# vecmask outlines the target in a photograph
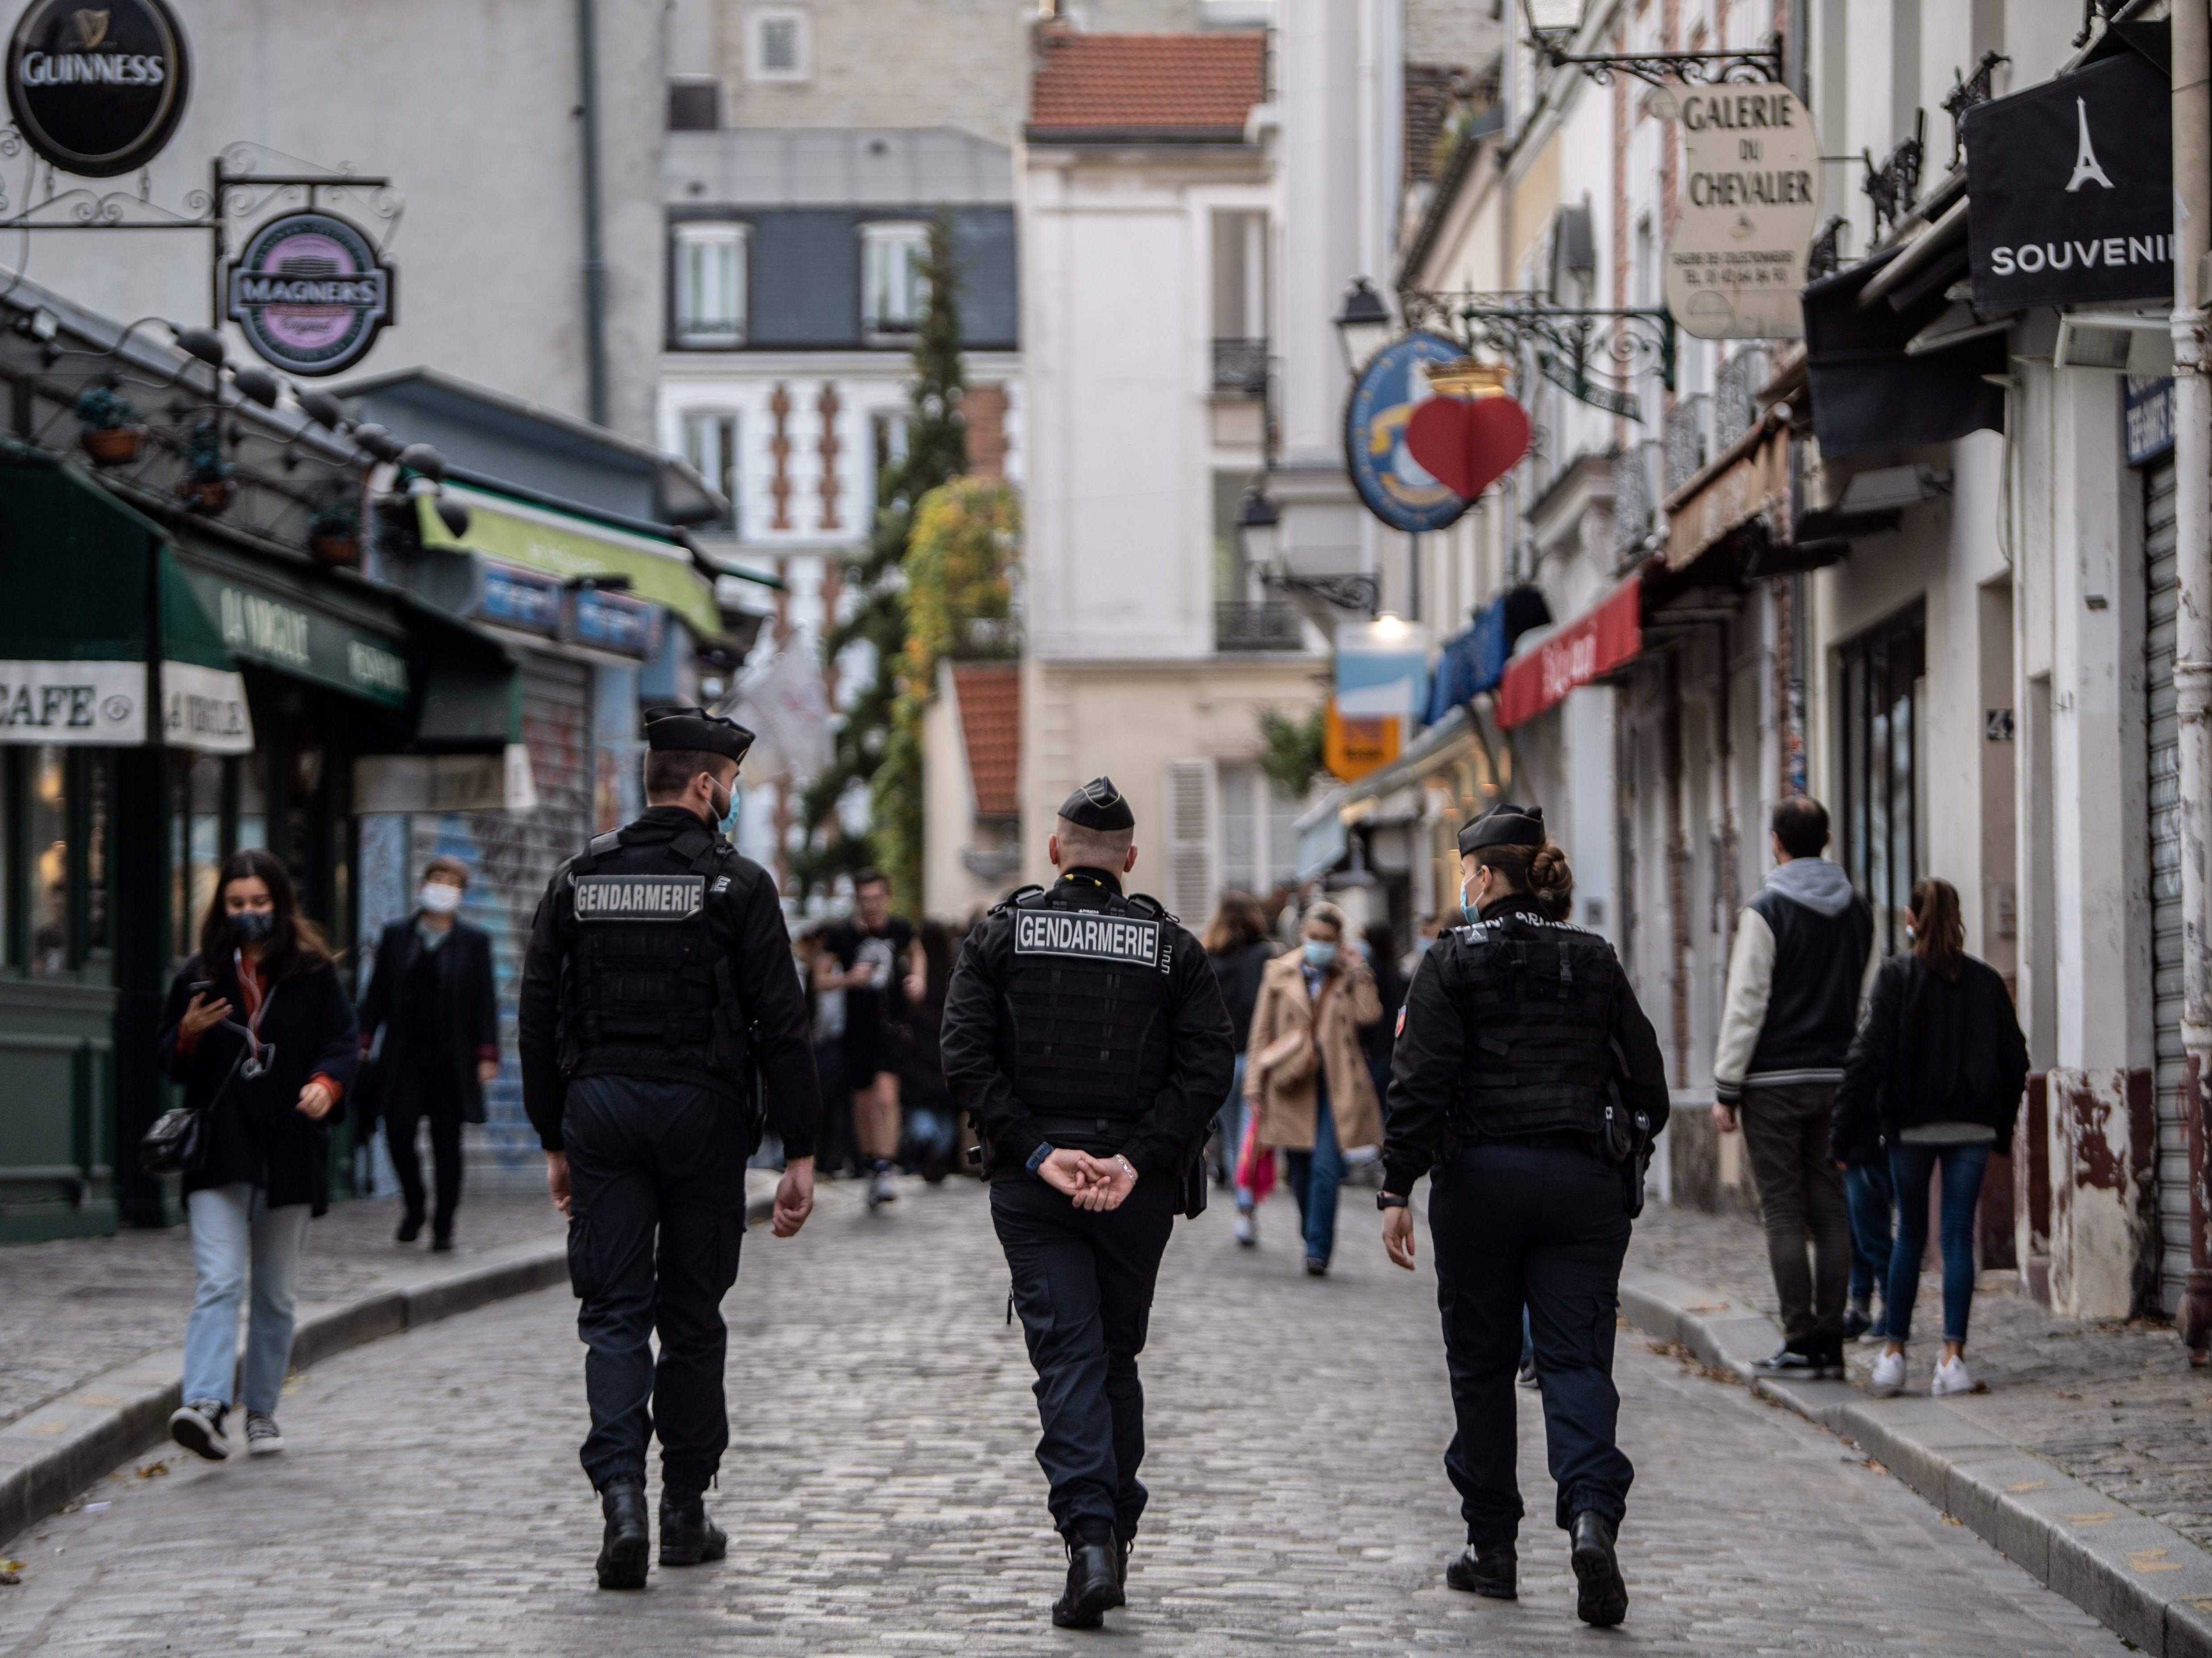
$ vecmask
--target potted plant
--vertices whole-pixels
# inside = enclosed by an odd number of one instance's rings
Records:
[[[235,491],[232,479],[234,465],[222,455],[220,428],[213,421],[203,421],[193,428],[183,449],[187,474],[177,485],[177,492],[194,511],[211,514],[222,512],[229,503]]]
[[[146,432],[135,407],[112,386],[96,383],[82,392],[75,409],[82,425],[81,443],[96,465],[124,465],[137,459],[141,452]]]
[[[360,524],[358,513],[349,502],[337,501],[319,507],[311,516],[308,527],[308,546],[318,561],[327,566],[351,566],[358,563],[360,550]]]

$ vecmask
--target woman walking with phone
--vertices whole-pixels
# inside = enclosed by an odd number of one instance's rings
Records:
[[[198,1282],[187,1328],[181,1406],[170,1419],[175,1442],[210,1461],[231,1455],[225,1420],[233,1405],[238,1315],[251,1265],[252,1306],[242,1381],[248,1452],[264,1455],[283,1448],[273,1412],[289,1366],[297,1273],[308,1219],[328,1208],[329,1116],[354,1078],[359,1060],[356,1019],[319,930],[298,914],[290,877],[273,853],[257,848],[235,852],[223,863],[195,954],[171,985],[158,1042],[164,1072],[185,1090],[184,1107],[203,1114],[197,1155],[182,1175]]]

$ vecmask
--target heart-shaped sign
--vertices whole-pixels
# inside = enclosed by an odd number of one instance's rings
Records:
[[[1419,404],[1408,421],[1405,441],[1413,458],[1436,478],[1465,500],[1471,501],[1513,467],[1528,450],[1532,431],[1525,410],[1511,397],[1498,396],[1473,400],[1449,396],[1434,396]]]

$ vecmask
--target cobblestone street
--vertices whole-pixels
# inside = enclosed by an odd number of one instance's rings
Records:
[[[1442,1650],[2007,1654],[2119,1653],[2120,1642],[1829,1436],[1622,1333],[1623,1438],[1640,1472],[1621,1546],[1633,1601],[1625,1630],[1599,1636],[1576,1623],[1533,1397],[1523,1405],[1522,1599],[1502,1604],[1454,1594],[1440,1581],[1460,1527],[1439,1463],[1449,1418],[1431,1280],[1389,1267],[1363,1207],[1347,1202],[1337,1272],[1320,1283],[1299,1275],[1279,1200],[1261,1251],[1238,1253],[1218,1208],[1171,1244],[1147,1354],[1152,1509],[1132,1569],[1131,1604],[1100,1637],[1053,1632],[1044,1616],[1060,1576],[1031,1448],[1036,1426],[1019,1332],[1005,1325],[1004,1273],[977,1190],[961,1181],[867,1216],[851,1187],[832,1187],[796,1243],[753,1231],[731,1312],[733,1443],[714,1509],[733,1537],[726,1564],[655,1573],[643,1595],[602,1594],[591,1586],[598,1513],[574,1460],[584,1413],[571,1299],[549,1290],[335,1357],[295,1380],[283,1416],[290,1448],[280,1459],[210,1467],[175,1453],[143,1457],[0,1551],[24,1563],[20,1586],[0,1588],[0,1654],[293,1652],[885,1654],[1132,1650],[1164,1654]]]

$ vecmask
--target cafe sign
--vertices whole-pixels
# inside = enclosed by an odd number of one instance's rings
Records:
[[[1974,309],[1987,315],[2042,305],[2166,300],[2173,293],[2173,197],[2170,87],[2164,73],[2132,51],[1967,111],[1961,128],[1967,155],[1971,270]]]
[[[7,67],[9,106],[15,126],[33,149],[62,172],[94,178],[113,177],[142,167],[165,147],[185,110],[190,67],[183,33],[164,0],[111,0],[93,7],[75,0],[34,0],[20,16],[10,41]]]
[[[0,661],[0,744],[136,746],[146,741],[146,666],[143,661]]]
[[[1662,88],[1650,96],[1650,112],[1678,123],[1683,146],[1680,216],[1667,249],[1664,298],[1680,328],[1693,337],[1712,339],[1795,339],[1804,336],[1797,292],[1807,282],[1806,262],[1818,222],[1819,144],[1808,107],[1784,85],[1759,82]]]
[[[395,273],[362,230],[335,214],[318,210],[283,215],[257,228],[227,274],[227,316],[238,325],[255,353],[280,370],[305,377],[340,373],[368,353],[383,327],[395,319]]]

